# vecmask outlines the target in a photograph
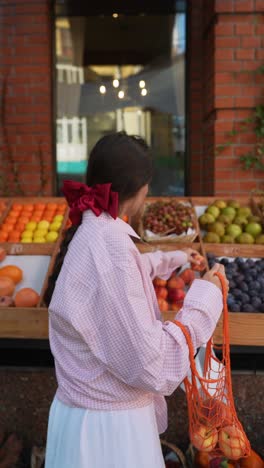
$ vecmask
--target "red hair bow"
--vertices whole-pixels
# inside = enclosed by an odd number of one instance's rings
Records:
[[[82,183],[68,180],[64,181],[62,191],[67,201],[70,208],[69,218],[75,226],[81,223],[82,213],[90,208],[97,217],[104,211],[110,214],[115,220],[118,215],[118,193],[111,191],[111,183],[99,184],[90,187]]]

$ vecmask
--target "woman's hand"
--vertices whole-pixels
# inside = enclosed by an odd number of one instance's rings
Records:
[[[201,263],[201,259],[200,261],[199,257],[201,258],[200,254],[196,250],[189,248],[183,248],[185,249],[180,249],[187,254],[188,259],[187,261],[192,265],[200,265]]]
[[[225,274],[225,269],[223,265],[221,264],[216,263],[212,268],[212,269],[205,273],[205,274],[202,278],[202,279],[210,282],[216,286],[222,291],[222,288],[221,283],[218,277],[216,276],[215,275],[216,272],[220,273],[224,278],[227,288],[228,290],[229,288],[229,282]]]

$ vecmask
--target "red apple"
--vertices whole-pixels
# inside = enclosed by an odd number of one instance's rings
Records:
[[[169,289],[168,297],[170,302],[178,304],[183,302],[183,300],[185,296],[185,291],[181,289]]]
[[[193,270],[188,268],[189,269],[185,269],[179,276],[184,282],[186,285],[190,285],[193,281],[195,278],[195,274]]]
[[[191,264],[191,266],[192,270],[196,271],[200,271],[200,272],[205,270],[206,266],[206,261],[204,257],[198,253],[194,253],[196,254],[193,254],[193,259],[194,257],[195,261],[199,262],[199,264]]]
[[[199,420],[201,423],[211,427],[215,427],[225,425],[229,425],[232,420],[231,411],[227,405],[221,401],[216,398],[212,397],[205,400],[200,403],[197,409],[199,416]]]
[[[165,312],[168,311],[169,307],[169,306],[168,302],[164,299],[162,298],[158,298],[158,304],[161,312]]]
[[[166,299],[168,295],[168,291],[166,287],[160,286],[156,286],[155,289],[156,294],[157,298],[161,298]]]
[[[167,281],[160,278],[155,278],[153,281],[154,286],[166,286],[167,282]]]
[[[181,309],[181,304],[172,303],[171,305],[170,303],[170,310],[177,312]]]
[[[183,289],[185,286],[185,284],[182,278],[178,277],[173,277],[168,281],[167,285],[169,289]]]
[[[203,425],[200,425],[195,432],[192,437],[192,443],[197,449],[205,452],[209,452],[213,450],[217,443],[218,439],[218,433],[216,429],[214,428],[207,427]]]
[[[226,426],[219,431],[219,446],[222,451],[226,457],[232,460],[237,460],[245,455],[246,443],[244,435],[240,429],[232,425],[228,425],[230,426]]]

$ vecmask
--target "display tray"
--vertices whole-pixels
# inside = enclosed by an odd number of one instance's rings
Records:
[[[141,237],[144,241],[154,245],[163,243],[174,244],[190,243],[196,241],[194,240],[198,237],[197,220],[190,198],[186,197],[147,197],[144,208],[142,216],[132,219],[131,222],[133,228]],[[188,232],[177,235],[172,234],[164,235],[156,233],[155,235],[151,235],[149,232],[144,229],[143,222],[143,217],[146,210],[150,205],[158,201],[161,202],[175,201],[177,204],[180,203],[188,206],[193,209],[193,214],[191,218],[193,223],[193,227],[189,228]]]
[[[219,197],[221,196],[215,196],[213,197],[191,197],[191,202],[195,210],[196,215],[197,219],[197,223],[199,227],[199,232],[202,239],[207,232],[199,223],[199,217],[204,214],[209,205],[213,204],[216,200],[220,200],[227,201],[231,198],[227,196]],[[264,224],[263,215],[261,218],[259,211],[256,207],[258,202],[260,201],[260,197],[251,198],[244,196],[237,196],[234,200],[240,203],[240,206],[243,207],[247,206],[247,207],[251,208],[252,215],[260,217],[260,224],[262,223],[264,230]],[[230,246],[228,245],[237,246],[235,245],[242,246],[247,246],[253,245],[257,247],[260,245],[252,244],[244,244],[236,243],[232,244],[219,242],[212,245]],[[264,245],[260,246],[260,248],[264,249]],[[204,241],[204,245],[207,245],[208,243]],[[215,219],[218,221],[218,218]]]

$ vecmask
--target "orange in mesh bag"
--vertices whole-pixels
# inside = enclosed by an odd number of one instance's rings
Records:
[[[221,274],[215,273],[219,278],[221,282],[223,294],[223,343],[220,349],[222,350],[222,359],[220,360],[215,356],[212,338],[208,341],[206,347],[205,360],[204,364],[203,375],[199,375],[195,362],[193,345],[188,331],[183,324],[175,320],[174,323],[181,328],[185,336],[189,349],[189,353],[191,368],[191,380],[187,376],[184,381],[188,406],[189,426],[190,439],[193,445],[199,450],[209,452],[211,457],[222,456],[226,457],[231,460],[237,460],[250,454],[250,444],[241,424],[238,419],[235,408],[232,390],[229,337],[228,313],[227,304],[227,288],[224,279]]]

